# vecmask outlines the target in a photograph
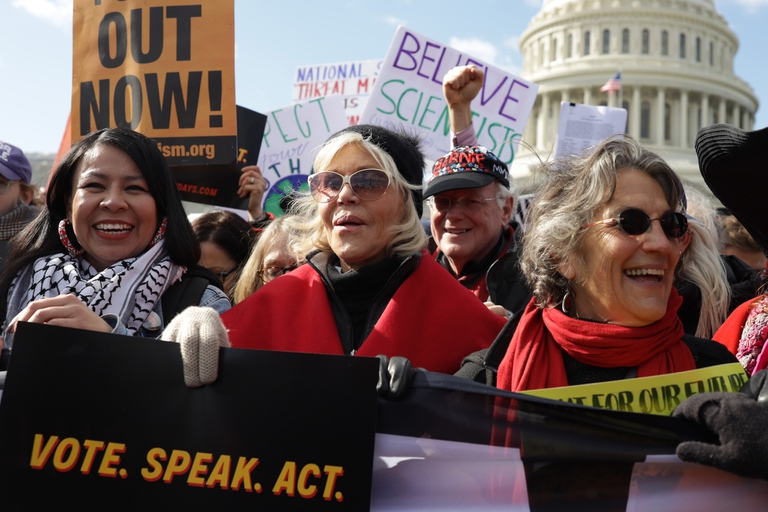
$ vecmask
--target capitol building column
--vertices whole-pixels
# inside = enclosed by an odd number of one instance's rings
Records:
[[[682,89],[680,99],[680,107],[681,111],[680,116],[680,146],[683,148],[687,148],[689,143],[688,138],[688,130],[690,119],[688,104],[688,91]]]
[[[733,108],[732,119],[731,124],[732,124],[737,127],[741,127],[742,126],[741,121],[741,116],[740,107],[738,103],[735,103]]]
[[[548,93],[540,93],[541,101],[537,127],[536,142],[537,147],[544,148],[547,137],[548,121],[550,106],[550,99]]]
[[[722,97],[721,97],[719,102],[717,122],[720,123],[725,123],[727,122],[726,115],[726,99]]]
[[[665,90],[660,87],[657,89],[656,130],[656,142],[658,146],[665,146]]]
[[[631,103],[629,116],[630,122],[629,131],[629,135],[638,140],[640,139],[640,129],[641,107],[641,91],[639,86],[633,86]]]
[[[710,125],[711,123],[710,118],[711,120],[709,109],[709,97],[706,93],[702,93],[701,116],[701,124],[700,129]]]
[[[591,105],[592,98],[591,97],[591,88],[586,86],[583,90],[583,95],[584,97],[583,104],[587,105]]]

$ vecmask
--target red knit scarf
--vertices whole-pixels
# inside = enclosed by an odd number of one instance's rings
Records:
[[[527,306],[498,372],[497,386],[502,389],[517,391],[568,386],[561,349],[582,363],[602,367],[637,367],[637,377],[643,377],[692,370],[696,367],[692,354],[681,338],[684,334],[683,326],[676,313],[683,300],[673,287],[664,318],[650,325],[642,327],[628,327],[582,320],[570,317],[555,308],[538,308],[532,299]]]

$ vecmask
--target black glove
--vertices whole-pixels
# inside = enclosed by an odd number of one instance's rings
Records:
[[[377,391],[380,396],[388,398],[401,398],[406,392],[410,385],[416,370],[413,367],[411,363],[407,358],[399,356],[395,356],[390,359],[384,355],[377,355],[379,362],[379,376],[377,384]]]
[[[745,394],[763,406],[768,406],[768,370],[760,370],[752,375],[745,385],[741,388],[740,392]]]
[[[678,457],[683,460],[713,466],[742,476],[768,479],[768,406],[759,403],[745,393],[718,393],[697,394],[682,402],[671,414],[676,417],[683,417],[704,426],[718,437],[720,444],[712,444],[696,441],[687,441],[679,444],[676,451]]]

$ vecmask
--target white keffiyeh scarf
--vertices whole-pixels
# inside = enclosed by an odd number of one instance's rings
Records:
[[[111,314],[116,315],[131,334],[136,333],[153,310],[165,291],[178,280],[186,269],[173,263],[164,248],[164,240],[139,256],[120,261],[99,272],[81,257],[73,257],[65,252],[39,258],[33,264],[31,282],[24,290],[17,287],[18,275],[10,287],[9,304],[19,297],[24,305],[38,299],[54,297],[64,294],[74,294],[100,316]]]

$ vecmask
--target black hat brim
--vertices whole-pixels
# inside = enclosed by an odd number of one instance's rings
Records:
[[[768,167],[768,128],[751,132],[747,132],[729,124],[716,124],[704,128],[698,132],[695,146],[701,174],[705,182],[715,196],[729,209],[751,235],[764,254],[768,255],[768,218],[761,209],[768,194],[768,181],[764,181]]]
[[[498,179],[494,176],[486,173],[476,172],[458,172],[460,173],[448,174],[435,178],[429,184],[424,191],[423,196],[427,198],[436,194],[451,190],[480,188],[489,185]]]

